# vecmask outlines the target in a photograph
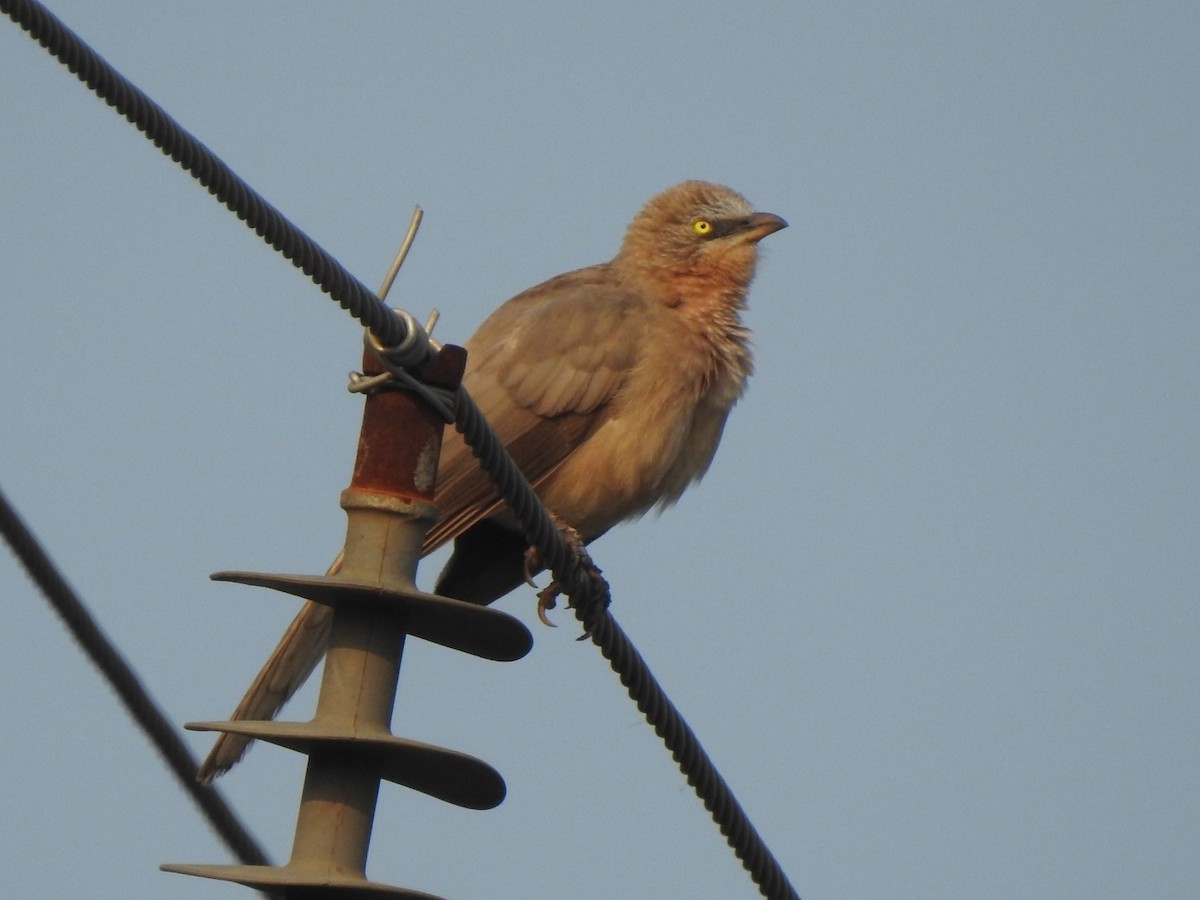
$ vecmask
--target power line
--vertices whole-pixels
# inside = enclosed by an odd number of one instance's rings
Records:
[[[161,711],[132,668],[112,643],[5,496],[0,490],[0,532],[30,577],[65,624],[85,654],[106,679],[136,723],[164,759],[179,783],[199,807],[214,829],[238,859],[247,864],[268,864],[266,855],[219,793],[211,786],[199,784],[195,779],[197,763],[173,725]]]

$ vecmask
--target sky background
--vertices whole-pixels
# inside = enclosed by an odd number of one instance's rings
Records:
[[[56,14],[369,286],[380,283],[418,202],[426,221],[390,299],[420,317],[439,307],[441,340],[460,342],[505,298],[556,273],[610,258],[632,216],[653,193],[689,177],[727,183],[792,225],[767,239],[749,310],[758,368],[705,481],[667,513],[614,530],[592,549],[613,587],[615,614],[695,730],[803,898],[1194,898],[1200,881],[1200,472],[1200,6],[1193,3],[330,4],[53,2]],[[339,549],[361,407],[344,382],[361,360],[354,322],[7,20],[0,22],[0,484],[175,722],[225,717],[297,608],[289,596],[207,580],[219,569],[321,573]],[[403,665],[394,731],[483,757],[506,777],[508,800],[488,813],[458,809],[392,786],[382,790],[368,872],[373,879],[449,897],[755,897],[758,893],[607,666],[562,610],[557,631],[536,623],[532,592],[520,590],[498,604],[530,625],[536,646],[520,663],[489,663],[411,641]],[[13,897],[249,897],[239,886],[159,873],[160,862],[229,862],[229,857],[9,555],[0,555],[1,894]],[[220,785],[277,861],[289,855],[304,758],[263,745]],[[312,686],[286,712],[308,718]],[[428,587],[441,558],[421,567]],[[211,738],[188,735],[198,756]]]

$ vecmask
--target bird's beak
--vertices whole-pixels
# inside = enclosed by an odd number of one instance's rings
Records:
[[[775,232],[788,227],[788,223],[782,218],[774,214],[759,212],[750,216],[739,230],[748,242],[756,243],[763,238]]]

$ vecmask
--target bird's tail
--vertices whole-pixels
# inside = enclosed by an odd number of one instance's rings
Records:
[[[232,720],[262,720],[272,718],[308,677],[322,658],[328,642],[333,613],[330,607],[309,601],[301,609],[231,716]],[[206,784],[232,767],[244,755],[251,738],[222,732],[197,772],[197,780]]]

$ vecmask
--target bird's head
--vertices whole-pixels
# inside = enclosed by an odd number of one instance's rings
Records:
[[[788,222],[776,215],[757,211],[742,195],[726,187],[702,181],[688,181],[670,188],[651,199],[630,224],[620,252],[614,262],[621,269],[645,284],[648,280],[671,295],[683,287],[688,295],[704,293],[705,287],[740,305],[754,273],[758,240],[786,227]]]

